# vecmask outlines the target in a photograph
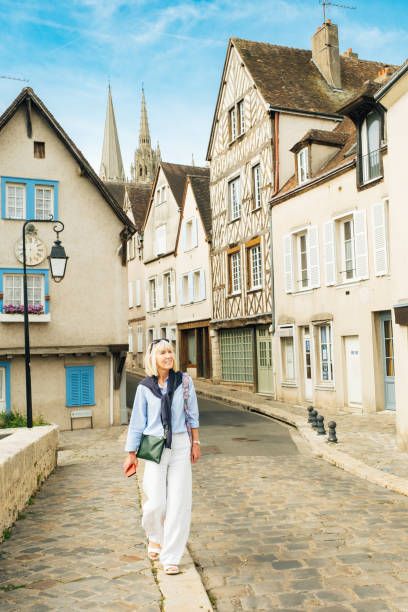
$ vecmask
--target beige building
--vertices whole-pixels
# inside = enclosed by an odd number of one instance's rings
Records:
[[[180,368],[184,371],[188,371],[191,377],[210,378],[212,370],[211,363],[211,342],[209,332],[209,325],[211,317],[211,286],[209,253],[211,238],[211,212],[209,186],[209,168],[206,176],[196,176],[188,175],[186,180],[182,206],[181,220],[176,247],[176,272],[178,280],[178,331]]]
[[[158,169],[152,189],[151,196],[143,228],[143,258],[145,278],[145,306],[146,312],[145,335],[145,346],[149,345],[152,340],[158,338],[168,338],[173,344],[178,356],[177,328],[178,318],[176,257],[175,252],[180,223],[186,179],[188,174],[205,176],[209,169],[162,162]]]
[[[387,124],[388,162],[386,172],[389,188],[389,224],[390,248],[389,255],[392,277],[388,305],[392,313],[393,337],[393,362],[395,362],[395,399],[398,443],[402,449],[408,450],[408,412],[407,408],[408,386],[407,374],[408,370],[408,280],[406,272],[406,264],[408,249],[403,229],[406,224],[407,215],[406,208],[406,186],[405,167],[407,134],[408,130],[406,117],[408,110],[408,66],[406,62],[374,95],[374,101],[386,110]],[[391,374],[389,365],[387,375]],[[388,356],[387,362],[391,362]]]
[[[77,148],[31,88],[25,88],[0,118],[1,205],[0,242],[0,409],[26,412],[23,315],[9,313],[23,304],[22,285],[21,239],[23,222],[28,219],[45,219],[50,215],[64,223],[65,228],[60,237],[69,258],[65,279],[57,285],[51,279],[46,257],[55,239],[52,223],[34,223],[35,232],[30,235],[28,269],[28,306],[40,314],[30,314],[31,366],[34,417],[40,413],[63,429],[69,428],[71,412],[78,409],[92,410],[94,426],[101,427],[119,423],[125,412],[123,367],[127,349],[127,317],[128,309],[127,288],[126,243],[134,231],[133,225]],[[89,426],[89,418],[75,421],[75,427]]]
[[[337,109],[354,95],[367,79],[375,77],[384,64],[361,61],[351,52],[339,56],[337,26],[328,21],[312,36],[312,51],[232,38],[229,43],[216,107],[207,156],[211,166],[212,248],[211,253],[213,309],[212,330],[214,334],[213,377],[222,381],[233,381],[260,393],[272,395],[276,393],[275,380],[277,365],[272,363],[272,334],[275,326],[273,284],[271,272],[271,251],[269,201],[293,174],[293,153],[289,150],[310,130],[331,131],[343,120]],[[324,154],[313,157],[313,164],[324,163]]]
[[[396,390],[400,365],[394,347],[395,322],[392,305],[408,294],[399,258],[393,254],[399,239],[397,227],[403,223],[403,205],[391,196],[391,182],[394,175],[393,164],[388,153],[388,118],[383,106],[374,99],[376,93],[395,69],[388,68],[380,70],[375,81],[369,81],[337,112],[347,117],[333,130],[309,130],[291,149],[294,175],[272,200],[273,253],[276,303],[276,338],[274,352],[277,368],[277,397],[293,403],[312,403],[317,409],[329,406],[361,413],[398,409]],[[406,341],[399,358],[403,364],[407,360]]]

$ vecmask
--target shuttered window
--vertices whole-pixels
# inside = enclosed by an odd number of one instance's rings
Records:
[[[320,287],[320,274],[319,251],[318,230],[317,226],[307,226],[283,237],[285,290],[289,293],[316,288]]]
[[[94,396],[94,366],[68,366],[66,369],[66,405],[70,407],[79,406],[94,405],[95,401]]]

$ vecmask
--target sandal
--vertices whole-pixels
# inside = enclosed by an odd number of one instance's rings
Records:
[[[164,571],[167,575],[175,575],[180,573],[180,570],[178,566],[176,565],[171,565],[173,564],[169,565],[166,565],[163,567]]]
[[[149,543],[148,548],[148,555],[149,559],[153,560],[157,560],[159,558],[160,554],[161,547],[154,546]]]

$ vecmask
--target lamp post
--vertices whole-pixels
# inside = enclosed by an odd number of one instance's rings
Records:
[[[54,230],[57,235],[57,239],[54,244],[48,257],[52,277],[55,282],[59,282],[64,278],[68,258],[66,255],[59,239],[59,233],[64,230],[64,224],[60,221],[55,221],[52,219],[37,219],[24,222],[22,231],[23,251],[23,286],[24,308],[24,327],[25,349],[26,396],[27,427],[31,429],[33,425],[32,418],[32,404],[31,381],[30,356],[29,324],[28,303],[27,278],[26,253],[26,228],[29,224],[38,223],[47,223],[54,222],[60,225],[61,229],[57,229],[58,226],[54,226]]]

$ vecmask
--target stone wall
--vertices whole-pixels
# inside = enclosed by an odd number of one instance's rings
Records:
[[[57,463],[58,428],[55,424],[50,426],[40,426],[29,429],[23,428],[0,430],[0,491],[0,542],[4,531],[11,526],[17,518],[19,513],[26,505],[30,497],[53,470]]]

